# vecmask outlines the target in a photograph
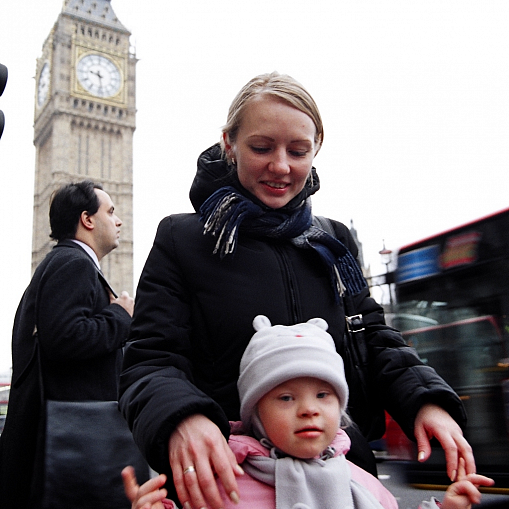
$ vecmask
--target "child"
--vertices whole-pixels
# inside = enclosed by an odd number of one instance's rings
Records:
[[[237,479],[240,496],[238,505],[233,504],[218,481],[225,509],[272,509],[312,509],[316,508],[397,509],[397,503],[392,494],[374,477],[345,459],[351,441],[339,425],[349,422],[346,414],[348,391],[342,358],[337,352],[324,320],[317,318],[292,326],[272,326],[266,317],[259,316],[252,322],[256,331],[242,357],[238,384],[242,423],[233,423],[229,444],[246,474]],[[129,469],[124,475],[127,495],[133,503],[133,509],[167,509],[172,507],[165,498],[166,490],[160,490],[166,477],[160,476],[138,487],[132,473]],[[457,509],[469,509],[471,503],[479,502],[480,494],[475,485],[492,485],[493,480],[473,474],[454,484],[447,490],[441,507],[433,501],[424,503],[428,508]]]

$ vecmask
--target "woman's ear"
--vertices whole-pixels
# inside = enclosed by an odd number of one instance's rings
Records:
[[[234,150],[232,145],[230,141],[228,133],[224,132],[223,133],[223,140],[225,152],[228,159],[229,160],[235,159],[234,158]]]

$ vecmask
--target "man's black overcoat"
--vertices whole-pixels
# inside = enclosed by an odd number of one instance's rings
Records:
[[[39,372],[33,332],[36,324],[40,349],[46,398],[69,401],[92,400],[116,400],[118,379],[122,353],[121,349],[127,337],[130,324],[130,315],[119,305],[110,303],[109,295],[101,281],[99,271],[92,259],[78,244],[70,240],[59,242],[40,264],[22,298],[15,317],[12,344],[13,375],[6,424],[0,440],[0,505],[4,509],[29,507],[29,493],[34,490],[37,499],[40,468],[36,464],[36,452],[41,431],[41,413]]]

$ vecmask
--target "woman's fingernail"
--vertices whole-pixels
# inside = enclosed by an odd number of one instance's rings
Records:
[[[418,454],[418,461],[420,462],[424,461],[425,455],[426,454],[422,451],[421,450]]]
[[[192,509],[192,507],[190,503],[189,502],[185,502],[183,505],[184,509]]]
[[[451,476],[451,480],[453,483],[456,479],[457,471],[455,470],[454,469]]]
[[[241,474],[239,475],[244,475],[244,471],[240,465],[236,465],[235,470],[236,468],[237,473]]]
[[[232,491],[229,496],[232,501],[236,504],[238,504],[240,500],[239,496],[236,491]]]

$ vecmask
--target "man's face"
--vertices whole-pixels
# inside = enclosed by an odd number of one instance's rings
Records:
[[[94,190],[98,197],[100,206],[98,210],[91,218],[94,224],[93,234],[94,236],[94,242],[96,249],[96,253],[99,259],[103,257],[119,245],[120,229],[122,222],[118,216],[114,212],[114,205],[109,195],[105,191],[98,189]]]

